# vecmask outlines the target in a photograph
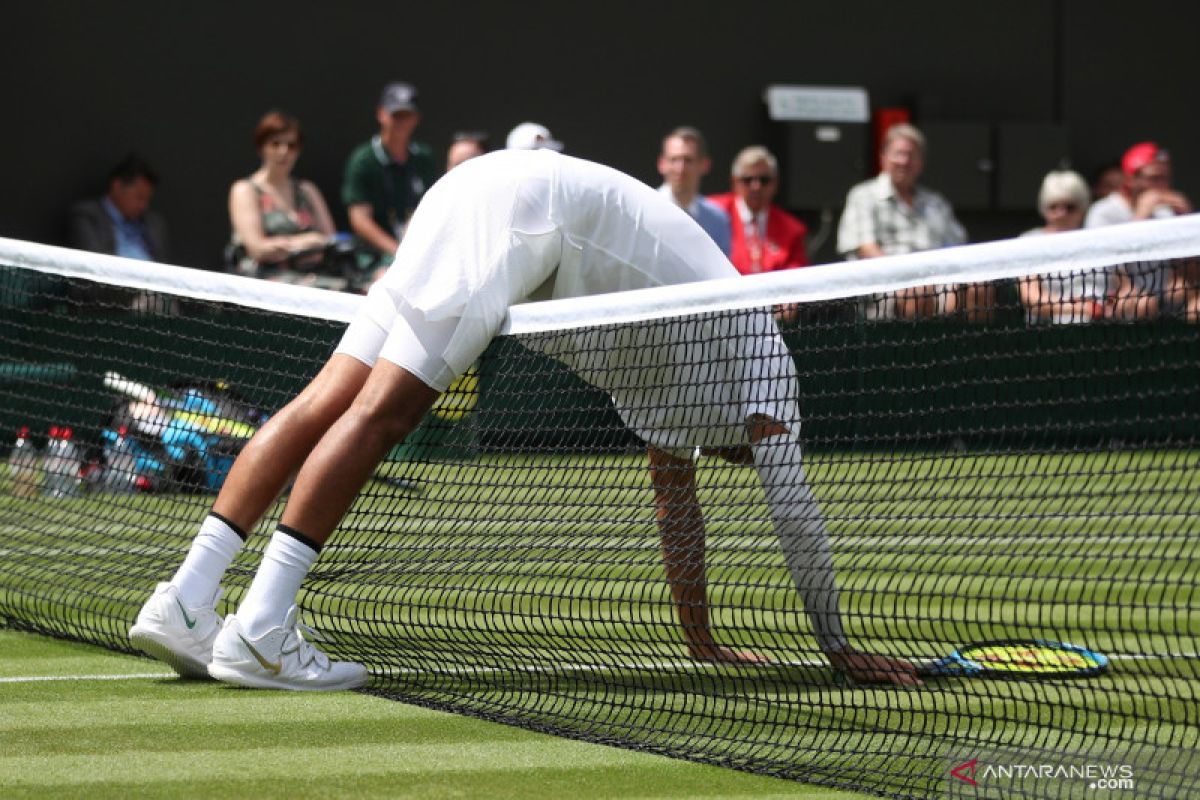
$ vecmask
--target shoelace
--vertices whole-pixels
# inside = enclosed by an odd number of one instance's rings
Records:
[[[307,667],[315,663],[320,670],[328,670],[330,665],[330,658],[310,642],[308,636],[317,642],[321,639],[320,634],[309,626],[296,622],[286,635],[281,647],[281,654],[295,653],[302,667]],[[294,641],[295,647],[290,646]]]

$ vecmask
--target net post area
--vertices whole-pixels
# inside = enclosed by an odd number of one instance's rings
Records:
[[[785,274],[514,308],[502,334],[380,466],[324,550],[299,595],[303,613],[331,654],[367,665],[373,693],[549,732],[805,781],[900,797],[1090,796],[1101,788],[1157,797],[1200,793],[1192,752],[1199,746],[1200,344],[1197,261],[1200,226],[1191,218],[806,269]],[[5,463],[0,479],[0,624],[127,650],[126,631],[155,584],[172,576],[244,443],[318,372],[362,298],[0,241],[0,419]],[[1105,657],[1104,669],[1046,675],[1036,669],[923,671],[919,686],[891,682],[977,642],[1061,642]],[[222,613],[237,608],[287,494],[253,531],[226,577]]]

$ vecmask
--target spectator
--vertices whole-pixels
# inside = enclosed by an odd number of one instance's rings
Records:
[[[777,190],[778,168],[777,160],[764,146],[745,147],[735,158],[731,172],[732,192],[712,196],[708,198],[725,212],[731,220],[731,261],[743,275],[807,266],[809,261],[806,249],[807,228],[804,223],[772,203]]]
[[[1093,227],[1191,213],[1192,205],[1186,197],[1172,188],[1172,164],[1168,152],[1153,142],[1141,142],[1129,148],[1123,156],[1121,164],[1124,179],[1120,190],[1093,204],[1086,217],[1086,227]],[[1193,262],[1150,261],[1127,264],[1114,271],[1111,277],[1116,286],[1112,289],[1115,305],[1114,314],[1121,319],[1146,319],[1156,317],[1162,311],[1177,311],[1190,304],[1188,288],[1196,268]]]
[[[330,243],[335,232],[333,221],[319,189],[311,182],[293,177],[292,172],[303,146],[303,134],[298,120],[285,112],[273,110],[263,116],[254,130],[254,145],[261,159],[261,166],[248,177],[235,181],[230,190],[228,202],[232,233],[229,262],[241,274],[285,282],[313,284],[320,282],[313,271],[323,260],[325,247]]]
[[[685,126],[674,129],[664,138],[657,165],[664,182],[659,191],[691,216],[709,235],[728,257],[731,250],[731,228],[729,216],[724,209],[700,195],[701,180],[712,168],[705,139],[698,129]]]
[[[965,230],[956,218],[951,205],[942,195],[917,183],[924,166],[926,147],[924,135],[911,124],[901,123],[890,127],[885,135],[880,155],[881,171],[877,177],[854,186],[849,192],[839,226],[837,249],[847,260],[908,253],[962,244],[967,240]],[[945,285],[910,289],[875,298],[865,309],[869,318],[910,318],[954,313],[958,307],[957,292]]]
[[[108,177],[107,192],[103,197],[82,201],[72,207],[69,214],[69,246],[78,249],[147,261],[165,261],[169,256],[167,229],[163,217],[149,206],[159,178],[151,166],[135,154],[130,154],[112,169]]]
[[[1092,187],[1092,196],[1094,200],[1098,201],[1119,190],[1124,180],[1124,176],[1120,163],[1109,163],[1102,167],[1096,172]]]
[[[1105,273],[1098,271],[1065,271],[1024,278],[1018,281],[1018,289],[1028,322],[1076,323],[1093,321],[1104,317],[1107,288]],[[1049,172],[1042,182],[1037,205],[1045,221],[1044,225],[1025,232],[1023,236],[1041,235],[1081,229],[1090,198],[1087,186],[1083,178],[1074,171],[1063,170]]]
[[[481,132],[460,132],[455,134],[447,153],[446,168],[447,172],[467,160],[485,154],[488,150],[488,134]]]
[[[379,264],[390,264],[410,216],[427,189],[434,181],[436,172],[431,151],[427,145],[412,140],[412,136],[421,119],[416,103],[416,90],[409,83],[389,83],[383,90],[376,111],[379,133],[353,151],[347,160],[342,190],[342,200],[347,210],[350,228],[363,245],[378,255]]]
[[[558,152],[562,152],[564,148],[563,143],[552,136],[548,128],[538,123],[532,122],[524,122],[519,124],[511,130],[506,139],[506,149],[513,150],[523,150],[548,149]]]
[[[1088,228],[1137,220],[1191,213],[1192,207],[1187,198],[1172,189],[1172,164],[1168,152],[1153,142],[1142,142],[1131,147],[1122,157],[1121,168],[1124,176],[1119,190],[1096,202],[1089,211],[1085,221]]]

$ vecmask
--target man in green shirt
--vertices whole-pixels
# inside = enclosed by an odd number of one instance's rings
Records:
[[[431,150],[426,144],[413,141],[411,137],[420,120],[415,87],[406,83],[389,83],[384,89],[376,110],[380,132],[353,151],[347,161],[342,189],[342,200],[347,209],[350,227],[363,245],[379,253],[381,265],[390,264],[413,210],[437,176]]]

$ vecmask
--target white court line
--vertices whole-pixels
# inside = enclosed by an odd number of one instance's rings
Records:
[[[22,676],[0,677],[0,683],[22,683],[68,681],[107,681],[159,679],[177,677],[175,673],[135,673],[131,674],[101,675],[51,676]]]
[[[381,670],[372,674],[379,676],[452,675],[523,673],[547,674],[580,673],[598,673],[620,671],[665,670],[700,670],[720,668],[755,669],[786,667],[823,667],[829,664],[821,659],[800,659],[756,665],[737,665],[711,662],[679,661],[598,665],[566,664],[557,667],[542,665],[516,665],[509,667],[459,667],[435,669],[403,668]],[[69,681],[108,681],[165,679],[178,677],[175,673],[159,672],[104,675],[58,676],[22,676],[0,677],[0,684]],[[1173,659],[1199,659],[1200,653],[1144,654],[1110,654],[1110,661],[1164,660]]]
[[[661,671],[674,670],[693,671],[723,669],[761,670],[770,668],[827,666],[828,662],[816,659],[802,660],[776,661],[763,664],[739,664],[724,662],[686,661],[674,661],[606,664],[514,665],[505,667],[473,666],[430,668],[386,668],[372,674],[384,676],[512,674],[517,673],[559,675],[574,673],[600,673],[624,671]]]

